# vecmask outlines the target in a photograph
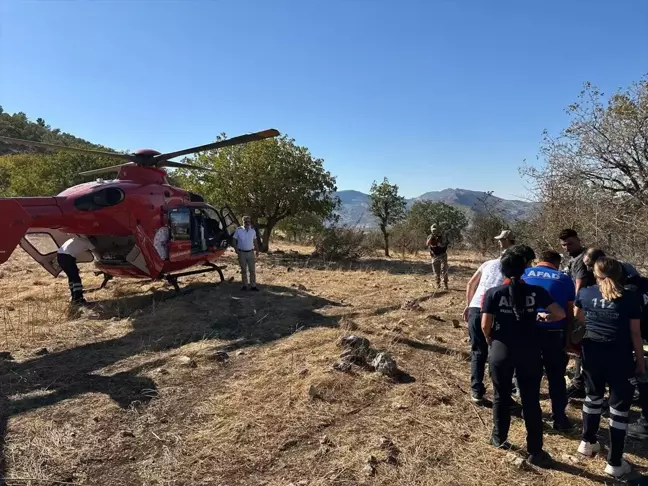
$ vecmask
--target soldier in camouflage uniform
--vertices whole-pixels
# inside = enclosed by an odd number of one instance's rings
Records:
[[[448,290],[448,260],[447,249],[448,245],[447,238],[438,230],[436,225],[432,225],[430,228],[431,233],[427,238],[426,245],[428,246],[432,260],[432,266],[434,275],[436,279],[437,288],[441,288],[441,278],[443,275],[444,288]]]

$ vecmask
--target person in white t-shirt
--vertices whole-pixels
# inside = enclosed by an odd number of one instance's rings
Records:
[[[501,270],[500,257],[483,263],[468,282],[466,290],[466,306],[463,313],[463,318],[468,325],[471,348],[471,397],[474,402],[481,403],[485,392],[485,386],[483,382],[486,364],[488,357],[488,345],[481,329],[481,306],[483,297],[488,290],[502,284],[504,280]],[[499,243],[502,253],[515,244],[514,234],[509,230],[505,230],[495,238]]]
[[[251,225],[251,218],[248,216],[243,216],[243,226],[236,229],[233,235],[234,247],[238,255],[241,270],[243,286],[241,290],[247,290],[248,286],[248,278],[247,273],[249,269],[249,279],[250,289],[254,291],[258,291],[256,284],[255,261],[255,256],[258,256],[258,252],[257,237],[255,229]]]
[[[71,303],[75,305],[83,305],[87,304],[83,294],[83,286],[77,264],[77,258],[85,251],[95,249],[89,238],[82,236],[76,236],[69,239],[61,245],[57,252],[57,261],[62,270],[68,277],[69,288],[71,293]]]

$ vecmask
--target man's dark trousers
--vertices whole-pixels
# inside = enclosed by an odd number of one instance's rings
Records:
[[[485,367],[488,357],[488,345],[481,328],[481,309],[476,307],[469,307],[468,320],[469,335],[471,347],[471,388],[473,392],[483,396],[485,390],[484,381]]]
[[[538,329],[538,337],[542,355],[542,363],[547,376],[549,387],[549,392],[552,404],[552,411],[554,420],[559,421],[565,419],[565,411],[567,404],[567,398],[565,377],[566,367],[565,335],[563,329]]]

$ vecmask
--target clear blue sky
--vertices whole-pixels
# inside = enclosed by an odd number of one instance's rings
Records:
[[[21,111],[83,138],[119,149],[153,148],[168,151],[209,142],[223,130],[230,136],[272,127],[290,135],[325,161],[325,167],[337,176],[338,188],[368,191],[372,180],[388,176],[407,198],[448,187],[493,191],[503,197],[526,195],[516,169],[525,158],[535,160],[543,128],[556,132],[568,122],[563,109],[575,99],[584,81],[590,80],[609,93],[636,80],[648,70],[648,1],[480,0],[312,0],[58,1],[0,0],[0,103],[7,112]]]

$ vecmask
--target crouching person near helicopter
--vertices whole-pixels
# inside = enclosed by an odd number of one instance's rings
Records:
[[[509,282],[486,291],[482,306],[482,330],[490,347],[489,360],[494,392],[493,407],[493,426],[491,444],[499,448],[510,449],[512,445],[507,441],[511,417],[509,404],[513,374],[516,374],[521,397],[527,436],[528,463],[543,468],[553,467],[553,458],[543,448],[543,427],[540,403],[540,386],[542,375],[542,361],[538,335],[537,318],[547,322],[559,321],[565,318],[565,310],[555,303],[549,293],[542,287],[526,284],[521,277],[530,263],[525,255],[525,249],[513,247],[501,257],[501,271]],[[546,313],[538,313],[539,308],[546,309]]]
[[[630,381],[634,375],[643,376],[645,372],[640,326],[641,308],[638,293],[623,288],[623,268],[617,260],[601,256],[594,265],[594,274],[597,284],[579,291],[575,303],[576,320],[585,326],[585,334],[582,341],[583,373],[585,380],[586,398],[583,407],[583,423],[582,440],[577,451],[586,456],[592,456],[601,450],[597,438],[606,384],[610,387],[609,408],[609,425],[610,445],[605,473],[614,477],[619,477],[631,472],[631,467],[623,458],[625,438],[628,427],[628,419],[633,393],[633,387]]]
[[[249,279],[250,289],[254,291],[258,291],[256,284],[255,258],[258,254],[257,236],[255,230],[251,225],[251,218],[248,216],[243,216],[243,226],[236,229],[233,235],[234,247],[238,255],[241,270],[243,287],[242,290],[248,290],[248,278],[247,273],[249,269]]]
[[[83,294],[83,286],[79,271],[77,264],[77,258],[85,251],[95,249],[89,238],[82,236],[76,236],[69,239],[61,245],[57,252],[57,261],[62,270],[67,275],[71,297],[71,304],[76,305],[83,305],[87,304]]]

